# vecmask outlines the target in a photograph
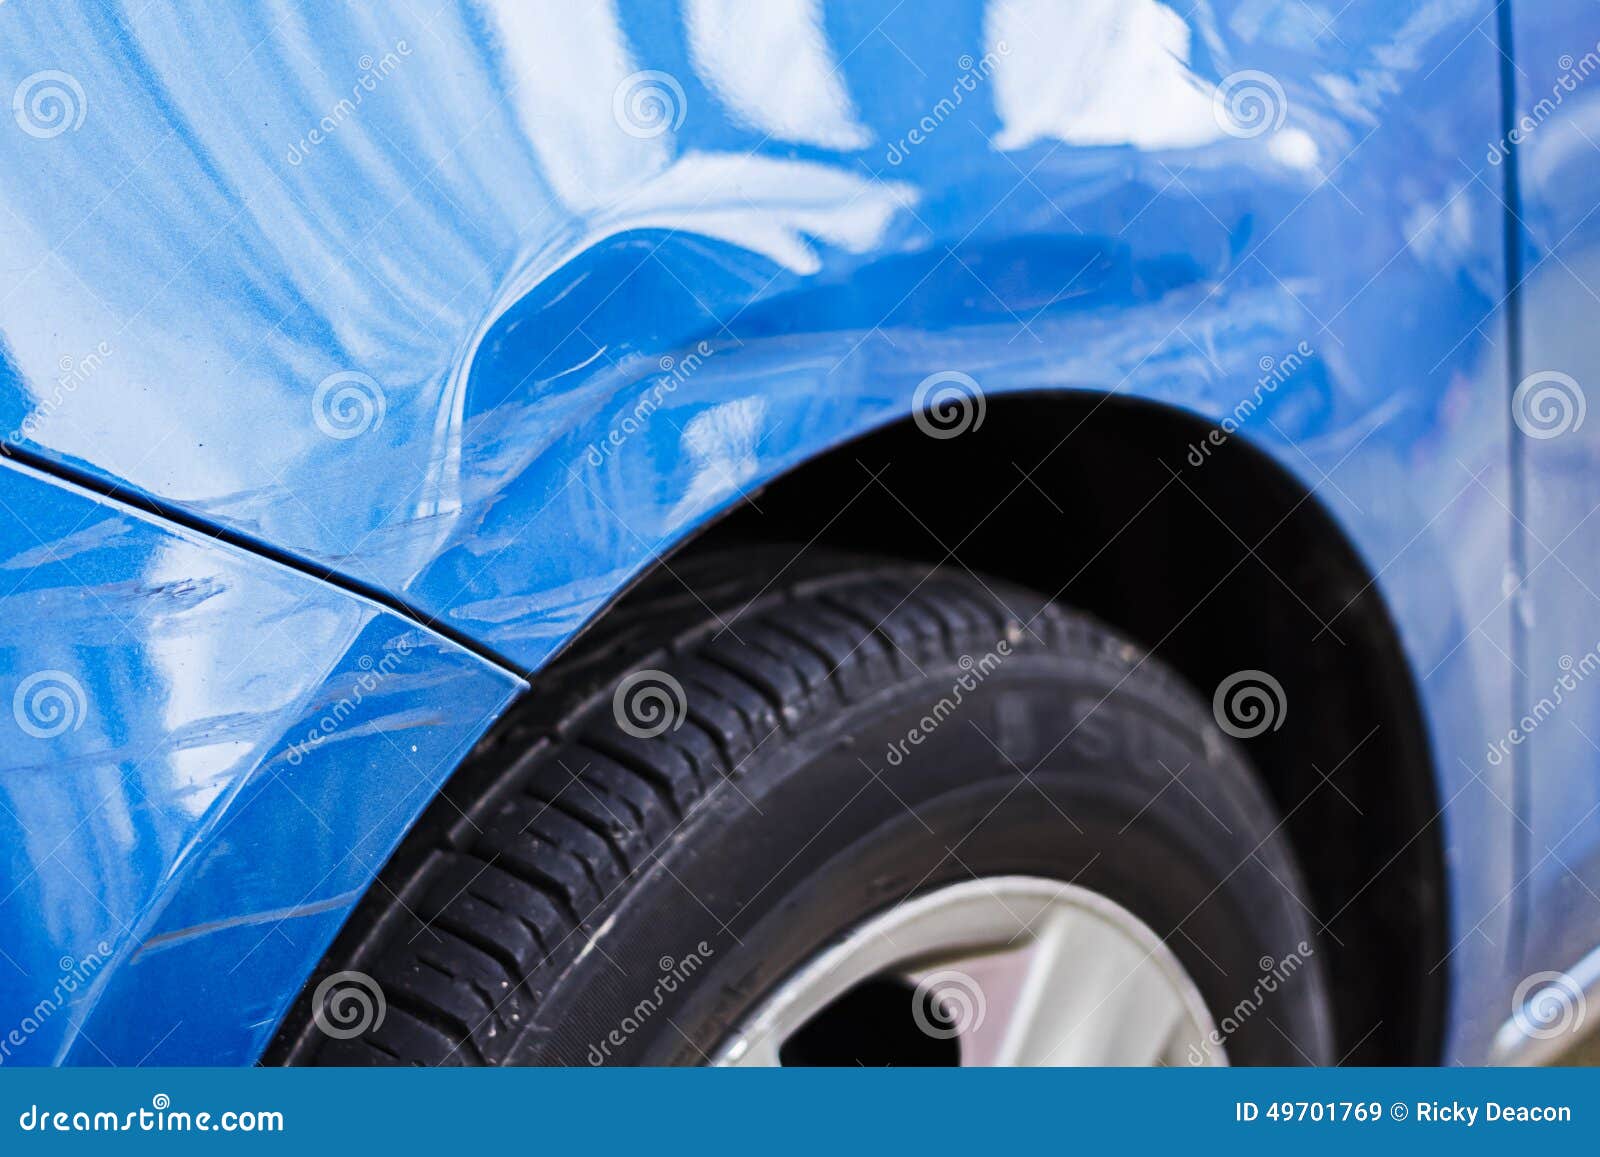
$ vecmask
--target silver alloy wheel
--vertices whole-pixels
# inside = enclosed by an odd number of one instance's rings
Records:
[[[1034,877],[1007,875],[947,886],[895,907],[867,921],[787,978],[720,1050],[712,1063],[729,1066],[778,1066],[783,1043],[838,998],[870,978],[894,977],[916,987],[909,1014],[929,1037],[957,1040],[961,1065],[1226,1065],[1223,1046],[1211,1043],[1216,1025],[1192,979],[1172,951],[1134,914],[1108,898],[1075,885]]]

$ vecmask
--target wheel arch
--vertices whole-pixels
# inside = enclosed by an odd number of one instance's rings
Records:
[[[895,420],[806,458],[699,528],[639,575],[535,676],[527,696],[478,745],[480,755],[539,729],[537,720],[559,713],[556,682],[578,676],[618,646],[609,624],[628,620],[631,601],[657,593],[698,555],[755,545],[793,544],[796,555],[820,546],[949,565],[1031,586],[1096,616],[1146,646],[1208,698],[1223,678],[1242,669],[1265,670],[1283,685],[1287,704],[1281,728],[1241,741],[1285,819],[1310,889],[1336,997],[1339,1054],[1350,1063],[1438,1063],[1445,1025],[1446,978],[1447,888],[1439,826],[1440,802],[1423,711],[1396,628],[1371,572],[1335,520],[1303,482],[1241,437],[1208,440],[1216,425],[1174,406],[1083,390],[991,395],[982,423],[955,437],[930,437],[914,417]],[[480,793],[479,760],[468,760],[396,853],[376,894],[406,895],[406,850],[430,845],[462,820],[461,804]],[[311,984],[384,917],[365,901],[311,979],[265,1061],[293,1061],[305,1040]]]
[[[1139,640],[1209,698],[1222,679],[1245,668],[1266,671],[1284,686],[1287,705],[1281,728],[1241,741],[1283,814],[1310,883],[1339,1002],[1340,1051],[1357,1063],[1438,1063],[1445,1024],[1447,933],[1447,884],[1439,825],[1440,795],[1425,720],[1409,663],[1373,573],[1313,490],[1243,437],[1209,438],[1218,427],[1196,414],[1165,404],[1081,391],[1050,391],[990,397],[982,424],[954,438],[932,438],[912,419],[898,420],[806,460],[706,527],[660,567],[699,551],[750,543],[785,542],[877,552],[989,574],[1043,590]]]

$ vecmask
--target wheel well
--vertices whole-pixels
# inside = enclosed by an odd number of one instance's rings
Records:
[[[1207,698],[1226,676],[1246,668],[1268,672],[1283,685],[1288,706],[1281,729],[1241,741],[1284,816],[1308,880],[1336,997],[1339,1050],[1350,1063],[1437,1063],[1442,1039],[1446,905],[1436,789],[1424,724],[1408,665],[1371,573],[1312,493],[1265,455],[1235,437],[1211,448],[1198,468],[1185,459],[1214,427],[1179,409],[1078,391],[990,397],[982,424],[954,438],[932,438],[906,419],[808,461],[775,480],[681,548],[680,554],[756,542],[834,546],[953,566],[1026,584],[1099,617],[1149,647]]]
[[[1227,440],[1194,468],[1185,458],[1215,427],[1181,410],[1079,391],[991,397],[982,426],[951,439],[930,438],[910,419],[885,427],[794,467],[701,531],[619,597],[619,605],[660,594],[697,554],[740,547],[789,544],[796,555],[821,546],[956,567],[1025,584],[1098,617],[1148,647],[1208,699],[1221,680],[1242,669],[1265,670],[1282,684],[1287,704],[1281,728],[1240,742],[1286,820],[1324,937],[1317,947],[1335,988],[1338,1050],[1344,1064],[1438,1063],[1442,1048],[1446,903],[1437,798],[1425,727],[1406,659],[1372,576],[1315,496],[1274,462],[1239,439]],[[570,644],[561,660],[479,745],[479,754],[561,712],[551,693],[624,643],[610,636],[620,618],[612,607]],[[415,859],[461,822],[462,806],[485,790],[479,775],[494,759],[468,759],[384,870],[382,894],[407,896]],[[363,903],[343,929],[263,1059],[285,1064],[309,1038],[311,986],[392,912],[393,906]]]

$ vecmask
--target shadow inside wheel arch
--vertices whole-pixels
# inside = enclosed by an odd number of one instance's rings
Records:
[[[1098,617],[1139,641],[1185,677],[1205,700],[1226,677],[1247,668],[1268,672],[1282,684],[1290,702],[1317,702],[1317,709],[1289,711],[1281,729],[1253,737],[1244,745],[1287,823],[1310,887],[1335,990],[1339,1053],[1355,1064],[1439,1063],[1445,1018],[1446,970],[1428,967],[1445,956],[1447,908],[1437,786],[1423,714],[1398,635],[1368,568],[1314,494],[1271,459],[1236,436],[1213,448],[1199,469],[1185,458],[1215,428],[1191,413],[1147,402],[1065,391],[989,398],[983,425],[950,439],[930,438],[908,420],[878,430],[791,470],[687,544],[672,559],[754,543],[801,543],[966,568],[1032,587]],[[1337,619],[1337,638],[1320,627]]]

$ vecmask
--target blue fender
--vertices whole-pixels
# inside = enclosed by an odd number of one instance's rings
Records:
[[[109,492],[125,492],[343,588],[318,597],[392,625],[395,607],[478,654],[431,636],[432,655],[476,689],[446,733],[458,745],[479,728],[467,717],[542,665],[653,559],[764,482],[857,434],[908,416],[951,383],[975,399],[1053,387],[1135,396],[1197,412],[1263,448],[1319,496],[1366,560],[1398,624],[1432,734],[1451,878],[1452,1056],[1479,1057],[1507,1002],[1515,861],[1512,766],[1485,764],[1485,743],[1508,726],[1513,618],[1502,591],[1511,535],[1504,206],[1480,159],[1501,126],[1493,0],[1356,6],[1328,27],[1306,6],[1223,0],[1188,13],[1157,1],[912,5],[445,2],[431,11],[303,8],[287,1],[256,7],[14,4],[0,9],[0,82],[14,87],[18,131],[0,132],[0,427],[19,456]],[[186,927],[235,920],[254,908],[195,871],[179,886]],[[304,632],[320,659],[261,660],[311,696],[355,650]],[[339,856],[337,833],[272,871],[307,887]],[[144,726],[171,713],[154,686],[124,692]],[[260,1033],[219,1045],[170,1055],[240,1058]],[[315,583],[272,567],[261,581],[263,621],[278,583]],[[328,763],[328,784],[365,782],[362,767]]]
[[[522,686],[520,681],[396,614],[270,562],[13,464],[0,462],[0,649],[5,709],[0,719],[0,1063],[252,1063],[308,973],[387,855],[481,733]]]

